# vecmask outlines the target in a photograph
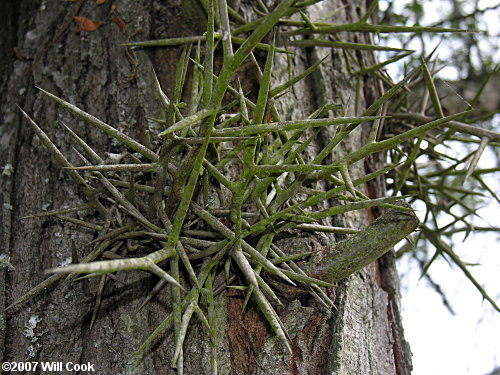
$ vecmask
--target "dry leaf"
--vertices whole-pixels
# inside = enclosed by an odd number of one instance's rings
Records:
[[[113,21],[120,27],[121,31],[125,33],[126,31],[126,24],[124,20],[120,17],[116,15],[114,16],[113,17]]]
[[[13,47],[13,51],[17,59],[23,61],[24,59],[24,58],[21,53],[20,49],[17,47]]]
[[[107,1],[105,0],[96,0],[96,4],[100,5],[101,4],[105,3]]]
[[[85,17],[79,16],[77,17],[73,17],[77,25],[77,27],[76,32],[80,32],[82,30],[90,31],[94,31],[103,23],[100,21],[93,21]]]
[[[110,14],[112,14],[116,9],[116,5],[114,4],[113,3],[110,10]]]

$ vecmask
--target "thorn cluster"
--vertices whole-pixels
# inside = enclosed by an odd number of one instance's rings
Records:
[[[117,161],[107,162],[68,126],[61,124],[75,143],[82,166],[73,166],[40,127],[23,111],[24,116],[42,142],[85,195],[86,205],[43,213],[98,231],[93,250],[79,263],[49,270],[53,275],[14,304],[20,304],[69,272],[101,277],[117,271],[146,270],[162,279],[145,303],[166,283],[171,284],[174,303],[172,312],[139,349],[138,355],[170,324],[174,324],[176,341],[172,365],[181,368],[183,345],[191,319],[195,314],[208,330],[216,348],[214,298],[227,284],[245,291],[245,306],[252,297],[277,336],[290,349],[286,331],[274,307],[282,303],[262,272],[273,275],[292,285],[301,284],[327,309],[335,307],[322,288],[331,286],[336,279],[333,265],[329,268],[326,282],[318,269],[307,273],[293,261],[312,255],[308,252],[291,256],[275,245],[272,240],[281,232],[295,228],[303,230],[359,234],[359,229],[333,227],[321,224],[324,218],[374,206],[408,210],[395,204],[402,196],[370,199],[358,189],[361,184],[391,171],[406,175],[417,154],[410,154],[396,172],[399,162],[360,178],[351,179],[350,166],[376,152],[397,149],[399,145],[425,137],[428,131],[466,116],[467,112],[446,116],[439,111],[430,74],[423,61],[422,70],[413,71],[397,84],[391,84],[387,91],[358,117],[336,117],[338,106],[330,104],[325,105],[303,120],[282,121],[274,102],[292,86],[316,70],[323,60],[278,87],[272,87],[273,61],[276,53],[291,53],[261,41],[277,26],[282,24],[289,29],[284,34],[293,46],[338,48],[348,51],[354,50],[395,49],[355,43],[317,39],[297,39],[301,34],[338,35],[338,31],[375,32],[457,31],[461,30],[369,25],[364,18],[354,24],[340,25],[312,22],[302,10],[316,1],[282,0],[274,10],[231,31],[229,17],[238,19],[223,0],[220,15],[215,15],[213,0],[207,8],[208,30],[204,36],[131,43],[128,47],[167,46],[184,46],[178,65],[173,98],[168,98],[157,83],[152,96],[159,97],[167,112],[164,119],[154,119],[163,128],[148,147],[81,109],[46,91],[40,91],[67,110],[121,143],[129,152]],[[423,70],[438,116],[387,139],[376,141],[379,126],[389,116],[382,116],[382,108]],[[256,102],[252,102],[243,92],[241,86],[231,87],[237,70],[254,49],[263,49],[267,54]],[[359,125],[371,127],[371,136],[361,148],[328,165],[324,158]],[[327,126],[337,128],[336,134],[311,162],[304,161],[303,153],[319,133],[319,128]],[[410,52],[405,50],[391,60],[351,72],[354,78],[377,73],[388,64],[407,56]],[[89,208],[98,212],[103,221],[91,223],[67,215]],[[149,253],[141,257],[122,257],[116,253],[125,240],[130,252],[139,248],[149,249]],[[187,105],[180,100],[189,67],[192,64],[191,95]],[[216,76],[213,65],[219,40],[223,48],[223,66]],[[340,205],[320,210],[315,208],[324,200],[336,200]],[[353,273],[372,258],[367,256],[346,272]],[[324,192],[316,188],[324,180],[331,187]],[[304,21],[292,20],[291,16],[299,11]],[[113,255],[113,260],[99,260],[104,253]],[[181,283],[180,272],[188,274],[188,282]],[[216,279],[226,280],[224,286],[214,284]],[[400,192],[404,178],[394,190]],[[237,38],[237,34],[247,34],[246,38]]]

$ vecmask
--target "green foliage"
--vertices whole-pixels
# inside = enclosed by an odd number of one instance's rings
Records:
[[[203,36],[131,43],[130,48],[183,46],[177,70],[173,98],[168,98],[158,84],[151,89],[151,97],[160,99],[165,108],[165,118],[155,120],[163,127],[152,141],[157,147],[146,146],[75,106],[45,91],[41,92],[64,108],[119,142],[133,153],[126,156],[124,163],[108,164],[68,127],[64,127],[79,149],[83,167],[73,166],[36,123],[23,112],[25,118],[46,147],[74,181],[82,187],[88,203],[70,210],[45,213],[98,231],[94,249],[81,263],[49,270],[53,275],[10,307],[20,304],[69,272],[101,277],[116,271],[145,270],[161,278],[155,292],[168,282],[172,288],[173,310],[138,350],[138,357],[169,324],[175,329],[175,352],[172,365],[182,374],[183,344],[193,317],[197,316],[212,337],[212,348],[216,347],[214,298],[226,285],[242,289],[257,305],[276,335],[290,349],[287,334],[274,306],[282,304],[261,270],[292,285],[302,284],[326,309],[334,306],[322,288],[350,275],[386,252],[390,246],[414,231],[417,222],[410,209],[395,203],[401,199],[400,192],[422,199],[438,193],[467,208],[460,195],[468,192],[458,187],[435,186],[434,180],[448,178],[446,170],[440,175],[421,175],[415,165],[419,157],[427,152],[420,147],[423,141],[435,145],[433,131],[444,126],[467,133],[467,126],[456,121],[466,118],[469,111],[445,116],[439,110],[439,99],[426,61],[395,85],[384,76],[385,92],[357,117],[332,117],[334,104],[320,108],[304,120],[282,121],[274,103],[290,87],[319,68],[320,62],[281,85],[275,87],[272,77],[275,54],[288,52],[263,41],[278,25],[288,26],[282,37],[291,38],[291,44],[342,49],[350,66],[360,67],[351,73],[354,83],[371,75],[381,79],[385,65],[407,56],[406,50],[387,61],[367,67],[353,51],[373,49],[368,45],[338,40],[338,33],[459,32],[464,30],[413,26],[387,27],[366,22],[376,4],[356,23],[341,25],[313,21],[306,16],[308,2],[283,0],[271,11],[263,15],[258,11],[253,21],[231,28],[231,22],[242,22],[225,2],[205,4],[207,15],[207,31]],[[352,233],[350,239],[340,244],[337,250],[343,249],[338,261],[329,262],[326,271],[314,266],[308,273],[272,243],[276,235],[292,228],[333,233]],[[320,222],[324,218],[375,206],[390,208],[392,213],[365,230],[329,227]],[[239,87],[232,87],[240,67],[257,47],[267,52],[255,104]],[[423,121],[415,114],[397,112],[405,108],[404,89],[423,76],[437,115]],[[357,126],[371,126],[370,136],[363,146],[328,165],[323,161]],[[396,163],[361,178],[352,179],[350,169],[353,164],[379,152],[388,152]],[[359,188],[360,184],[389,172],[396,183],[393,197],[368,199]],[[325,126],[336,127],[337,133],[310,163],[304,162],[303,152],[319,133],[313,129]],[[125,238],[140,247],[145,240],[154,251],[144,256],[132,258],[113,255],[114,260],[96,260],[105,252],[114,253]],[[89,207],[96,210],[104,220],[99,223],[85,223],[66,215]],[[395,133],[380,140],[377,135],[389,118],[386,113],[404,123],[405,128],[391,129]],[[430,236],[425,226],[423,232],[456,261],[451,249],[443,245],[438,232]],[[180,101],[190,71],[191,92],[187,105]],[[393,234],[382,242],[370,241],[374,232],[384,234],[380,227]],[[324,200],[338,200],[339,205],[324,209],[313,209]],[[471,162],[467,177],[480,179],[481,174]],[[329,35],[332,40],[301,38],[309,34]],[[484,140],[478,149],[483,149],[495,134],[481,133]],[[214,61],[222,53],[221,71],[214,71]],[[226,284],[216,289],[215,280],[225,279]],[[326,191],[318,190],[319,184],[325,182],[329,187]],[[443,209],[433,204],[428,211],[433,213]],[[226,169],[228,165],[240,172],[236,175]],[[187,282],[181,282],[181,271],[188,276]],[[212,368],[216,369],[216,357],[213,349]],[[242,40],[233,35],[246,34]],[[312,255],[304,252],[301,259]],[[223,120],[230,113],[231,121]]]

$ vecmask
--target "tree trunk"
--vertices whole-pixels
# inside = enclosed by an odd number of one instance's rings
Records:
[[[175,48],[129,50],[122,46],[124,42],[201,34],[203,12],[187,1],[122,0],[113,12],[111,1],[98,6],[94,1],[23,1],[1,2],[0,8],[5,20],[0,35],[5,54],[1,56],[2,120],[0,131],[2,177],[0,186],[2,263],[0,270],[0,356],[4,362],[22,361],[92,363],[96,374],[173,374],[170,364],[174,353],[174,334],[171,328],[154,341],[142,363],[137,366],[131,356],[171,310],[169,287],[163,290],[141,310],[137,308],[159,279],[141,271],[116,273],[116,278],[92,278],[69,282],[64,279],[23,305],[5,312],[5,308],[47,277],[43,271],[82,258],[90,251],[95,232],[49,217],[22,218],[42,211],[84,204],[79,190],[57,164],[21,116],[16,103],[35,120],[73,164],[80,165],[81,161],[72,150],[72,142],[57,121],[66,123],[98,152],[120,153],[124,149],[42,95],[36,86],[55,94],[125,132],[142,143],[152,123],[149,119],[161,112],[161,104],[151,97],[155,70],[167,95],[172,95],[176,67],[180,51]],[[266,323],[257,307],[252,304],[242,313],[243,299],[239,291],[228,289],[216,297],[218,374],[410,374],[410,353],[403,336],[399,308],[399,285],[393,257],[391,253],[327,291],[338,309],[329,314],[311,298],[302,294],[283,296],[286,306],[278,311],[290,337],[292,353],[288,352]],[[369,80],[361,83],[361,99],[354,108],[355,85],[348,77],[341,49],[305,49],[293,56],[294,70],[302,71],[323,56],[330,55],[317,74],[297,85],[277,106],[284,119],[303,118],[325,102],[337,102],[349,107],[347,115],[357,114],[379,95],[377,85]],[[200,322],[194,322],[184,345],[184,374],[210,374],[210,339]],[[333,0],[316,5],[309,10],[312,19],[338,9],[332,21],[338,24],[358,20],[366,9],[363,1],[351,2]],[[279,241],[278,246],[325,252],[339,239],[296,233]],[[371,209],[333,220],[336,226],[364,227],[378,214]],[[75,32],[74,15],[104,22],[97,30]],[[346,152],[359,148],[367,135],[359,128],[341,147]],[[373,157],[367,162],[357,164],[353,175],[360,176],[379,168],[382,162]],[[366,194],[372,197],[384,195],[383,181],[366,185]],[[286,59],[280,55],[275,63],[277,84],[286,73]],[[91,323],[99,288],[104,288],[93,327]],[[252,9],[243,1],[238,12],[248,17]],[[356,35],[359,41],[368,42],[367,35]],[[320,139],[332,137],[325,128]],[[257,76],[252,67],[245,74]]]

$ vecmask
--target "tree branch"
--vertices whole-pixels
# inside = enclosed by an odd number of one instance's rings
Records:
[[[366,228],[341,242],[333,249],[332,254],[320,262],[305,265],[301,268],[310,276],[332,283],[344,279],[368,265],[386,253],[397,243],[413,232],[418,226],[419,222],[417,217],[409,205],[403,201],[399,201],[400,209],[389,209]]]

